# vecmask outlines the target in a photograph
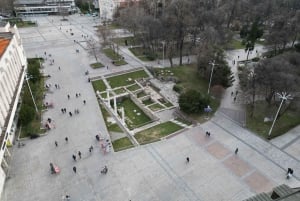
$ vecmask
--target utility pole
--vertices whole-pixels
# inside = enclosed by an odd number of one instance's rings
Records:
[[[276,94],[278,95],[280,99],[282,99],[279,107],[276,114],[271,127],[268,134],[269,138],[270,138],[271,133],[273,129],[275,122],[278,116],[282,106],[283,102],[289,99],[293,99],[292,98],[290,94],[289,96],[287,92],[282,92],[281,94],[279,93]]]
[[[214,70],[214,66],[219,64],[215,64],[215,60],[213,60],[213,62],[208,63],[212,65],[212,67],[210,77],[209,83],[208,90],[207,94],[211,93],[210,92],[211,83]]]

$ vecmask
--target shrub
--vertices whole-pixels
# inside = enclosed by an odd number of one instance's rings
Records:
[[[200,94],[201,93],[195,90],[188,90],[187,92],[183,93],[179,96],[179,105],[181,110],[189,114],[195,113],[199,113],[203,112],[203,109],[210,103],[210,99],[208,96],[204,95],[204,96]]]
[[[300,52],[300,43],[298,43],[294,45],[295,48],[297,52]]]
[[[31,122],[34,119],[35,115],[35,109],[25,104],[23,104],[20,110],[19,117],[19,119],[21,124],[26,125]]]
[[[177,85],[177,84],[173,86],[173,90],[178,93],[180,94],[183,90],[183,87],[179,85]]]

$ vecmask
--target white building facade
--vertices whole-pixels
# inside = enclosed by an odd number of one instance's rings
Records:
[[[119,7],[125,7],[131,4],[132,3],[139,3],[140,0],[99,0],[99,5],[100,19],[103,21],[112,21],[114,16],[114,14]]]
[[[75,13],[77,11],[76,9],[75,0],[15,0],[14,3],[14,9],[16,13],[17,16],[39,15],[51,15],[64,13],[67,14]]]
[[[1,164],[0,171],[0,192],[1,194],[4,185],[5,179],[7,175],[8,171],[8,166],[10,159],[10,153],[7,147],[11,146],[15,136],[14,135],[15,128],[14,121],[17,108],[22,87],[24,81],[25,73],[27,66],[27,61],[20,36],[18,30],[16,26],[12,27],[8,22],[4,27],[0,27],[0,146],[0,160]]]

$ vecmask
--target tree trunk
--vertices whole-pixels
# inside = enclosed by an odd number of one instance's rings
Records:
[[[170,67],[173,67],[173,62],[172,57],[169,57]]]
[[[179,45],[180,55],[180,59],[179,63],[180,67],[182,64],[182,60],[183,52],[182,54],[183,50],[183,40],[181,40]]]
[[[292,41],[292,47],[294,47],[295,41],[296,41],[298,37],[298,33],[297,32],[293,40]]]
[[[248,59],[250,51],[248,49],[246,61],[248,61]]]
[[[273,97],[275,92],[273,91],[271,91],[271,92],[266,98],[267,103],[270,105],[272,100],[272,96]]]

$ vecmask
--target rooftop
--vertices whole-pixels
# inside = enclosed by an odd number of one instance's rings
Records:
[[[8,33],[4,32],[6,33],[2,32],[4,33],[0,33],[0,59],[7,48],[9,44],[13,34],[12,33]]]

